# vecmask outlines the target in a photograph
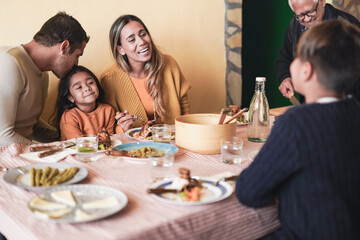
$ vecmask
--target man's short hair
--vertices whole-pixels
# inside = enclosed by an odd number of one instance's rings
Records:
[[[53,46],[66,40],[68,40],[70,44],[70,54],[76,49],[81,47],[81,45],[84,41],[87,42],[89,41],[89,37],[78,21],[74,18],[64,12],[60,12],[45,22],[39,31],[34,35],[33,39],[38,43],[48,47]]]
[[[334,19],[332,20],[323,21],[305,32],[300,39],[297,48],[297,57],[299,57],[302,62],[309,61],[317,75],[320,84],[327,89],[337,92],[351,92],[356,82],[360,80],[360,29],[357,27],[341,20]]]

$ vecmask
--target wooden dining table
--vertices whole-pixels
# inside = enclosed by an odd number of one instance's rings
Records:
[[[0,231],[8,240],[19,239],[42,239],[46,240],[53,239],[69,240],[74,239],[202,239],[257,239],[277,229],[280,225],[277,214],[277,206],[274,205],[256,209],[247,207],[239,203],[234,193],[229,197],[217,202],[202,205],[186,206],[173,204],[160,201],[146,191],[152,183],[149,171],[149,164],[131,162],[123,158],[104,155],[94,162],[84,163],[77,160],[75,156],[69,155],[61,161],[85,167],[88,171],[88,176],[77,184],[91,184],[110,187],[121,191],[127,196],[128,202],[124,209],[113,215],[100,220],[82,223],[56,223],[37,218],[29,209],[28,204],[39,192],[25,189],[16,185],[7,183],[2,179],[5,173],[1,172],[0,189]],[[175,156],[174,169],[184,167],[190,169],[193,176],[207,177],[221,174],[227,172],[238,174],[250,164],[249,153],[258,150],[262,147],[262,143],[247,142],[246,135],[247,126],[238,126],[236,135],[244,139],[243,160],[241,164],[233,165],[222,163],[220,159],[220,154],[204,155],[180,149]],[[30,146],[15,144],[0,147],[0,166],[12,168],[36,163],[18,155],[30,150]],[[115,134],[114,137],[124,143],[137,142],[125,134]]]

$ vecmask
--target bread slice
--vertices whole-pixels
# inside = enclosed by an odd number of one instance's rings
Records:
[[[76,206],[76,202],[71,191],[69,190],[61,190],[63,191],[59,191],[53,192],[51,193],[51,197],[52,197],[57,201],[61,203],[63,203],[70,206],[74,207]]]
[[[82,206],[83,209],[89,209],[104,208],[108,208],[113,207],[119,204],[120,203],[119,199],[113,196],[112,196],[110,197],[109,197],[102,199],[89,202],[83,203]]]
[[[30,205],[30,207],[38,210],[47,211],[52,211],[64,209],[68,208],[67,205],[64,204],[51,202],[43,199],[39,197],[34,197],[36,198],[32,199],[29,205]]]

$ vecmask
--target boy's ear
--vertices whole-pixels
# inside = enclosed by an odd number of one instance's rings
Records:
[[[71,103],[74,103],[75,102],[74,98],[70,95],[69,94],[68,99]]]
[[[314,73],[314,69],[310,62],[306,61],[303,66],[303,73],[306,81],[310,80],[313,76]]]
[[[65,54],[69,52],[70,50],[70,44],[68,40],[64,40],[60,45],[60,49],[59,49],[62,54]]]

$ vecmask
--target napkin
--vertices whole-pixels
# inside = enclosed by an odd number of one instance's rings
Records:
[[[38,155],[40,152],[29,152],[20,154],[19,156],[27,159],[30,160],[38,162],[47,162],[52,163],[57,162],[67,157],[68,156],[76,153],[76,150],[70,148],[66,148],[61,151],[56,153],[52,155],[47,156],[42,158],[39,158]]]

